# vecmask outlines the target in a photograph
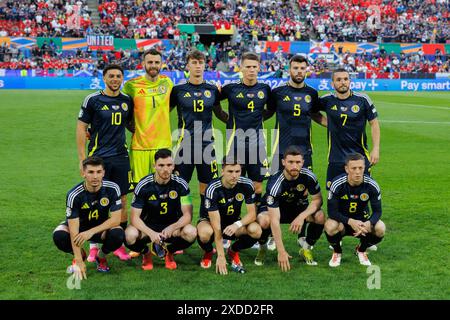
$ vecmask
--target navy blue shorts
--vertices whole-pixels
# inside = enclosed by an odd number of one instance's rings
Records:
[[[125,195],[131,191],[130,186],[131,188],[132,178],[129,158],[127,154],[126,156],[121,156],[105,158],[103,159],[105,164],[105,175],[104,179],[110,181],[114,182],[120,187],[121,195]]]
[[[280,211],[280,224],[289,224],[302,212],[308,207],[308,204],[304,205],[303,203],[301,206],[281,207],[279,207]],[[257,214],[268,214],[268,209],[267,204],[263,203],[257,208]]]
[[[176,158],[177,156],[176,163],[178,159],[183,162],[175,165],[175,171],[179,176],[185,180],[189,183],[192,177],[194,169],[198,170],[197,171],[197,177],[199,182],[207,184],[213,179],[218,177],[218,166],[215,154],[214,148],[211,149],[210,152],[204,152],[206,146],[201,148],[201,157],[199,153],[200,150],[194,150],[194,147],[190,147],[190,154],[185,154],[186,149],[181,146],[177,153]],[[206,158],[203,158],[205,154]]]
[[[254,143],[254,144],[243,143],[243,144],[237,147],[235,143],[228,151],[227,155],[235,154],[242,163],[242,171],[241,175],[246,176],[253,181],[261,182],[270,176],[270,172],[268,160],[264,140],[260,140],[258,144]]]

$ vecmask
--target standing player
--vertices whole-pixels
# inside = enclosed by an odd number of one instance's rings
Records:
[[[236,157],[225,157],[222,166],[222,177],[211,181],[206,190],[205,208],[208,210],[208,217],[202,216],[197,226],[198,230],[198,239],[200,247],[205,251],[203,258],[200,264],[203,268],[210,268],[213,252],[213,242],[215,242],[217,253],[216,268],[216,272],[224,275],[228,273],[226,265],[226,261],[223,244],[223,238],[232,240],[237,239],[228,249],[227,253],[231,260],[232,266],[232,270],[241,273],[245,272],[239,256],[239,251],[252,247],[261,236],[261,228],[255,221],[256,216],[255,197],[254,188],[251,180],[241,176],[241,166]],[[247,214],[241,219],[241,208],[244,200],[246,204]]]
[[[66,221],[60,224],[53,232],[53,239],[55,244],[61,251],[74,254],[74,259],[72,265],[72,269],[78,279],[86,279],[86,267],[84,263],[85,254],[82,246],[85,242],[90,240],[97,243],[103,243],[103,245],[95,257],[98,272],[108,272],[109,268],[106,259],[106,255],[118,249],[124,241],[124,230],[120,227],[121,209],[121,193],[118,185],[109,181],[103,180],[105,173],[104,164],[101,158],[93,156],[86,159],[82,162],[82,169],[84,182],[78,184],[67,193],[66,202]]]
[[[345,173],[344,166],[346,156],[353,153],[359,153],[365,155],[365,167],[366,173],[370,173],[370,167],[379,162],[380,142],[380,129],[377,117],[377,112],[370,98],[365,94],[354,92],[350,89],[350,79],[348,71],[344,69],[338,69],[332,72],[332,84],[336,92],[328,94],[320,98],[321,109],[327,113],[328,142],[329,147],[328,158],[327,183],[327,189],[329,189],[332,180],[339,175]],[[367,139],[365,130],[367,120],[371,126],[372,144],[372,150],[369,155],[367,144]]]
[[[103,71],[103,78],[105,85],[105,89],[98,91],[87,96],[82,104],[77,123],[76,139],[81,172],[83,172],[82,163],[86,158],[86,131],[90,125],[89,131],[91,135],[88,147],[88,156],[97,156],[103,159],[105,167],[105,179],[114,182],[120,186],[122,207],[121,222],[122,229],[126,229],[127,221],[128,217],[127,212],[127,200],[126,195],[130,190],[131,176],[130,165],[126,142],[125,128],[129,125],[132,120],[133,110],[133,102],[130,97],[119,91],[123,81],[124,74],[122,66],[112,64],[105,67]],[[127,260],[131,259],[123,246],[113,253],[122,260]],[[98,249],[95,244],[91,244],[90,253],[88,259],[89,262],[94,262]]]
[[[290,79],[287,83],[276,88],[272,92],[272,102],[271,104],[274,108],[272,112],[276,111],[276,122],[277,136],[274,147],[275,151],[272,163],[275,172],[282,169],[282,162],[284,151],[288,146],[295,145],[300,147],[304,156],[304,167],[312,170],[313,165],[312,160],[311,127],[311,118],[320,124],[322,116],[319,107],[318,93],[315,89],[305,84],[305,80],[308,64],[307,59],[299,54],[290,58],[289,65]]]
[[[212,121],[212,112],[221,120],[226,122],[229,116],[221,109],[219,97],[220,93],[216,85],[204,81],[203,76],[205,68],[205,55],[201,52],[197,50],[193,50],[187,56],[187,69],[189,72],[189,77],[188,82],[175,86],[172,91],[170,100],[171,108],[176,107],[178,115],[178,123],[179,135],[176,158],[176,170],[180,176],[189,183],[192,177],[194,168],[197,168],[197,173],[199,184],[199,191],[201,199],[200,207],[200,211],[204,209],[205,190],[208,183],[214,178],[218,178],[218,167],[215,154]]]
[[[155,153],[158,149],[165,148],[170,149],[172,145],[170,123],[170,108],[169,101],[173,84],[169,77],[160,74],[162,63],[162,54],[153,48],[144,52],[143,57],[143,64],[146,74],[127,81],[124,86],[123,91],[132,97],[134,102],[134,119],[135,131],[132,137],[131,150],[131,167],[133,174],[133,182],[136,184],[145,176],[152,172],[154,167],[153,161]]]
[[[350,235],[360,238],[360,243],[356,248],[355,252],[358,257],[361,264],[367,266],[371,265],[366,252],[369,247],[378,243],[383,239],[386,227],[381,218],[382,212],[380,187],[371,177],[365,174],[365,157],[357,153],[346,156],[345,169],[346,173],[335,178],[331,185],[328,196],[328,218],[325,224],[325,230],[327,238],[334,251],[331,259],[329,262],[330,267],[338,267],[341,262],[342,250],[340,242],[343,236]],[[371,207],[372,211],[370,213],[369,202]]]
[[[313,151],[311,139],[311,119],[320,124],[322,116],[319,107],[318,92],[313,88],[305,84],[307,68],[309,64],[306,58],[300,55],[294,55],[289,62],[289,67],[290,79],[287,83],[276,88],[272,92],[272,104],[273,108],[272,112],[276,112],[276,124],[277,134],[274,147],[271,150],[275,150],[272,160],[272,173],[282,170],[282,161],[284,152],[288,146],[295,145],[299,146],[302,150],[304,161],[303,167],[313,170],[312,155]],[[307,224],[305,223],[301,231],[298,235],[299,241],[304,241],[304,237]]]
[[[184,179],[172,174],[174,167],[171,151],[167,149],[160,149],[155,154],[155,173],[144,177],[135,188],[131,212],[131,223],[126,230],[126,241],[128,248],[143,255],[142,269],[147,270],[153,270],[152,254],[146,244],[150,242],[166,248],[165,259],[165,267],[169,269],[176,269],[177,265],[173,257],[173,253],[191,246],[195,241],[197,235],[195,227],[190,224],[192,219],[192,203],[188,185]]]
[[[262,189],[263,189],[262,182],[264,178],[270,176],[269,171],[265,143],[265,138],[262,132],[263,126],[263,117],[269,112],[264,107],[271,100],[271,89],[268,85],[258,81],[257,78],[260,67],[260,61],[258,56],[250,52],[242,54],[240,69],[243,76],[242,81],[228,84],[222,88],[221,99],[228,99],[229,117],[227,124],[227,154],[236,154],[243,162],[242,176],[246,174],[253,182],[255,188],[256,198],[256,204],[260,204]]]
[[[311,170],[304,168],[304,163],[302,151],[297,145],[286,147],[282,161],[284,169],[276,173],[269,178],[267,185],[267,190],[260,207],[257,219],[263,230],[262,236],[260,240],[260,244],[264,244],[271,229],[273,235],[278,253],[278,263],[283,272],[290,270],[289,258],[292,258],[286,250],[283,243],[282,234],[280,224],[286,223],[290,224],[289,231],[295,233],[299,233],[305,223],[309,222],[307,230],[307,235],[305,240],[300,241],[301,248],[299,253],[308,265],[317,265],[313,258],[311,248],[320,237],[323,230],[325,219],[323,211],[321,210],[322,198],[318,181],[316,177]],[[265,246],[261,245],[254,263],[260,265],[264,264],[265,250]],[[308,202],[308,195],[311,195],[311,203]]]

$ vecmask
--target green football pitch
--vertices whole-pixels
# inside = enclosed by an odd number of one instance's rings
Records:
[[[75,127],[80,104],[89,91],[34,91],[2,90],[0,94],[0,135],[2,140],[0,199],[0,299],[199,299],[369,299],[450,299],[449,223],[450,189],[450,93],[411,93],[385,92],[369,93],[377,108],[381,125],[381,162],[374,168],[373,175],[381,187],[383,195],[383,219],[387,226],[387,233],[377,252],[370,253],[370,258],[376,268],[368,269],[360,265],[353,252],[357,239],[344,237],[342,265],[335,270],[328,267],[331,252],[323,235],[314,248],[318,267],[309,267],[299,259],[295,235],[284,233],[284,239],[288,252],[292,255],[290,272],[282,273],[277,265],[276,252],[269,252],[265,265],[259,268],[252,263],[257,250],[250,249],[243,252],[240,256],[247,269],[247,274],[216,275],[213,268],[204,271],[198,264],[202,254],[197,243],[176,258],[179,268],[174,271],[166,270],[162,261],[155,261],[154,271],[145,272],[140,269],[141,258],[125,263],[111,256],[109,260],[111,271],[108,275],[96,272],[94,264],[88,264],[88,279],[81,282],[79,290],[68,284],[68,275],[64,272],[71,261],[71,256],[58,251],[52,242],[52,231],[65,217],[65,196],[67,191],[80,181],[75,141]],[[325,179],[327,150],[325,129],[313,124],[314,169],[323,188]],[[191,182],[196,222],[199,201],[196,177]],[[274,126],[272,119],[266,123],[266,129]],[[172,114],[172,126],[176,125],[176,114]],[[224,128],[217,122],[216,128]]]

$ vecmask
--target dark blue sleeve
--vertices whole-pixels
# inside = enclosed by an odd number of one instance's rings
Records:
[[[328,203],[327,201],[328,212],[329,218],[345,224],[348,224],[349,217],[348,217],[344,215],[339,212],[339,195],[334,193],[330,190],[328,193]]]
[[[210,191],[209,193],[208,190],[207,188],[205,195],[205,207],[209,212],[219,210],[218,205],[218,201],[217,189],[213,191],[211,195]]]
[[[370,201],[372,212],[371,218],[369,219],[370,223],[374,226],[380,219],[382,214],[381,195],[381,193],[377,189],[372,187],[370,193],[369,192]]]
[[[253,186],[247,185],[246,184],[245,191],[245,200],[246,204],[254,204],[255,202],[255,190]]]
[[[146,201],[145,192],[144,192],[143,188],[139,188],[139,191],[140,192],[136,193],[136,190],[138,190],[137,186],[136,188],[133,197],[131,206],[135,208],[140,209],[144,208],[145,203]]]
[[[82,105],[79,113],[78,120],[79,120],[85,123],[89,124],[92,122],[95,110],[94,107],[93,99],[92,97],[87,100],[88,101],[85,100]]]
[[[73,199],[70,198],[68,193],[66,200],[66,218],[68,219],[72,219],[79,218],[80,204],[79,198],[78,196]]]

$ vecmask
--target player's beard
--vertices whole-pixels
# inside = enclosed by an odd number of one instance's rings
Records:
[[[119,91],[120,89],[120,85],[113,86],[113,85],[106,84],[106,85],[110,91],[115,92]]]
[[[146,72],[149,76],[153,78],[157,77],[160,72],[161,69],[160,68],[150,67],[148,68],[146,68]]]
[[[299,170],[295,169],[292,169],[288,171],[289,175],[293,178],[294,178],[298,177],[299,173]]]
[[[303,83],[305,79],[306,78],[302,76],[294,77],[296,76],[292,77],[291,75],[291,79],[295,84],[299,85]]]
[[[346,94],[349,90],[350,89],[349,86],[338,86],[340,87],[336,87],[336,91],[341,94]]]

